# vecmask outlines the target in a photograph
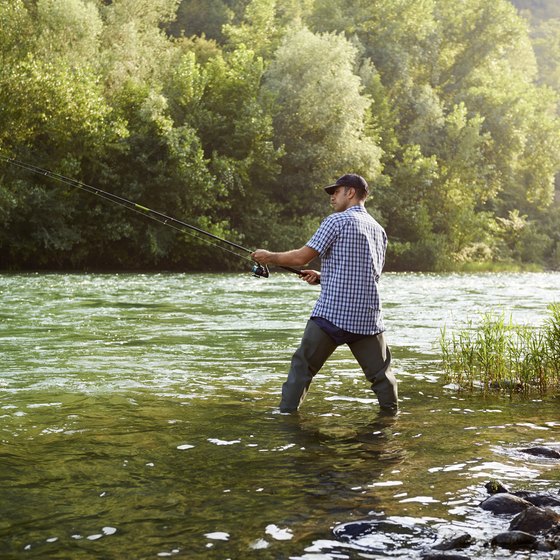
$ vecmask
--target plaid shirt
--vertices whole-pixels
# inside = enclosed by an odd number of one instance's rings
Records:
[[[375,219],[370,216],[363,206],[357,205],[327,217],[306,245],[319,252],[321,259],[321,293],[311,315],[325,318],[344,330],[358,334],[373,335],[384,331],[381,307],[377,284],[384,264],[387,237],[385,231]]]

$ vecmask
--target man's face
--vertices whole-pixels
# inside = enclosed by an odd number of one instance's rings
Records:
[[[355,189],[350,188],[346,188],[343,186],[341,186],[336,188],[336,189],[330,197],[331,205],[335,212],[341,212],[347,209],[350,202],[348,194]]]

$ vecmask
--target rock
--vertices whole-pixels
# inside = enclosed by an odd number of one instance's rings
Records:
[[[560,507],[560,498],[549,493],[543,494],[539,494],[528,491],[518,491],[512,492],[498,480],[494,479],[485,484],[485,488],[490,495],[501,494],[511,494],[520,498],[522,498],[531,503],[532,505],[540,507]]]
[[[349,522],[337,526],[332,530],[335,537],[341,540],[348,542],[372,533],[377,530],[377,524],[372,521],[357,521],[355,522]]]
[[[535,534],[549,530],[555,525],[560,523],[560,515],[550,508],[540,508],[535,506],[531,506],[514,517],[511,522],[509,528],[510,531],[523,531],[528,533]]]
[[[533,446],[535,447],[525,448],[520,450],[521,452],[529,454],[535,456],[550,458],[556,459],[560,459],[560,452],[548,447],[542,446]]]
[[[509,490],[499,481],[494,479],[485,484],[485,487],[488,493],[492,495],[494,494],[501,493],[509,493]]]
[[[556,548],[553,544],[551,544],[546,541],[537,541],[537,543],[535,547],[535,550],[541,552],[551,552],[557,549]]]
[[[534,535],[521,531],[510,531],[497,534],[491,541],[492,546],[498,546],[509,549],[528,548],[534,548],[537,541],[537,539]]]
[[[528,508],[533,507],[531,503],[522,498],[509,493],[498,493],[490,496],[480,504],[480,507],[485,510],[490,511],[495,514],[515,514],[523,511]]]
[[[432,546],[432,550],[444,551],[453,550],[467,547],[474,543],[474,539],[469,533],[464,533],[457,536],[448,539],[444,539],[441,543],[438,543]]]
[[[336,526],[332,529],[333,536],[342,541],[349,542],[357,541],[363,538],[376,533],[385,535],[392,534],[399,535],[401,538],[403,535],[416,536],[422,535],[433,538],[434,533],[433,529],[420,526],[407,526],[403,525],[397,521],[381,517],[344,523]]]
[[[550,550],[560,550],[560,524],[556,524],[544,534],[544,543],[548,548]]]
[[[535,506],[540,507],[560,507],[560,498],[550,494],[526,494],[523,498]]]

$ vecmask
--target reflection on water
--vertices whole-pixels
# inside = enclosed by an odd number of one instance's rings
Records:
[[[0,275],[0,462],[0,548],[3,558],[143,558],[171,557],[208,558],[419,558],[423,546],[450,532],[468,531],[482,540],[503,529],[503,522],[478,509],[487,479],[497,477],[513,487],[554,490],[560,486],[558,463],[518,453],[522,445],[536,443],[546,445],[559,443],[558,399],[511,401],[506,398],[460,395],[443,390],[435,345],[441,326],[459,326],[493,308],[510,313],[520,322],[540,323],[548,303],[557,298],[558,274],[448,275],[387,274],[382,281],[387,323],[400,387],[402,413],[396,418],[377,418],[376,401],[347,349],[340,347],[315,380],[301,413],[291,416],[276,412],[280,387],[317,292],[294,277],[278,274],[265,281],[237,275],[45,275]],[[377,530],[348,541],[332,529],[363,520],[377,520]],[[488,551],[479,546],[472,557],[487,558]]]

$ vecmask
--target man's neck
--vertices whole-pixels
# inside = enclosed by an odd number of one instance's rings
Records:
[[[353,202],[349,203],[343,211],[347,210],[351,208],[359,206],[361,207],[365,207],[364,202],[362,201],[355,201],[357,202]]]

